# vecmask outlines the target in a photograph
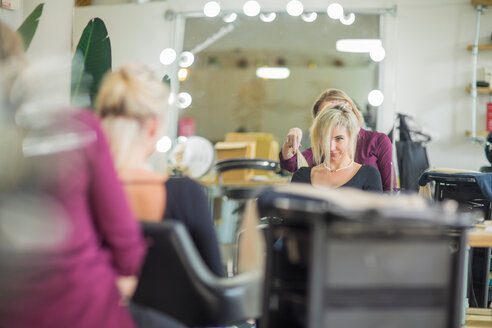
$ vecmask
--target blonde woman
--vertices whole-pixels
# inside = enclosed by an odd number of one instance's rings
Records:
[[[147,164],[147,160],[154,151],[156,142],[162,135],[165,119],[169,94],[166,86],[144,67],[132,65],[128,65],[115,72],[109,74],[102,83],[96,102],[96,111],[102,119],[103,128],[108,138],[118,174],[122,182],[134,213],[138,219],[147,221],[176,220],[183,222],[190,234],[206,264],[217,275],[221,276],[223,270],[218,242],[213,225],[207,198],[201,186],[189,178],[167,178],[161,174],[153,172]]]
[[[390,139],[383,133],[363,129],[364,121],[362,115],[350,97],[343,91],[336,89],[328,89],[319,96],[314,105],[312,111],[313,118],[316,118],[318,112],[328,104],[337,104],[344,105],[353,112],[357,119],[358,125],[358,132],[356,142],[357,146],[355,151],[354,160],[361,164],[371,165],[378,169],[381,176],[384,191],[389,191],[396,187],[396,179],[393,177],[393,188],[391,183],[392,175],[392,145]],[[286,170],[293,172],[297,169],[297,153],[299,149],[302,137],[302,131],[298,128],[291,128],[279,154],[281,167]],[[309,166],[315,166],[312,149],[310,148],[302,152]]]
[[[292,178],[292,182],[299,182],[310,183],[317,186],[344,187],[351,187],[364,190],[377,191],[381,192],[382,188],[381,177],[378,170],[374,167],[370,165],[363,165],[354,161],[354,156],[356,148],[357,136],[359,129],[359,122],[348,103],[328,103],[316,116],[310,130],[313,158],[315,163],[314,167],[303,167],[296,171]]]

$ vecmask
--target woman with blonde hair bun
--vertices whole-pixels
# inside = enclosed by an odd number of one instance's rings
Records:
[[[324,107],[316,116],[310,129],[313,159],[316,164],[314,167],[303,167],[296,171],[292,178],[292,182],[300,182],[309,183],[319,186],[342,187],[350,187],[372,191],[382,191],[381,177],[377,169],[370,165],[362,165],[354,161],[354,156],[356,148],[357,134],[359,130],[359,122],[351,107],[348,103],[328,103]]]
[[[176,220],[184,223],[205,262],[214,274],[221,276],[223,271],[218,241],[213,225],[207,198],[201,186],[190,178],[168,178],[164,175],[152,171],[146,161],[155,150],[156,141],[164,135],[169,94],[167,87],[163,82],[155,78],[151,71],[143,67],[134,65],[127,65],[116,71],[107,75],[103,81],[96,102],[96,111],[102,119],[102,126],[108,138],[115,165],[135,215],[138,219],[148,221]]]
[[[354,160],[361,164],[371,165],[379,170],[381,177],[384,191],[390,191],[396,187],[396,180],[394,176],[392,165],[392,145],[390,139],[385,134],[375,131],[370,131],[362,128],[364,125],[364,120],[362,115],[353,101],[346,93],[341,90],[335,89],[328,89],[319,96],[314,105],[312,110],[313,120],[317,117],[319,111],[328,104],[338,105],[342,105],[352,112],[356,118],[358,125],[358,132],[355,137],[356,147],[354,156]],[[297,156],[301,144],[302,132],[299,128],[292,128],[289,132],[279,155],[281,167],[286,170],[291,172],[295,172],[297,168],[298,156]],[[312,149],[310,148],[302,152],[306,160],[308,166],[318,165],[314,159]]]

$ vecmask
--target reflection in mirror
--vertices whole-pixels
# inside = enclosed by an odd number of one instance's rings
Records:
[[[345,25],[320,13],[314,22],[307,22],[300,17],[294,17],[278,12],[271,23],[264,22],[270,17],[249,17],[239,14],[232,23],[227,23],[223,17],[207,18],[187,18],[186,23],[183,50],[194,54],[194,63],[187,68],[181,68],[179,73],[180,91],[189,93],[192,97],[192,104],[180,113],[181,117],[192,117],[196,123],[196,133],[212,141],[223,140],[227,131],[271,132],[281,142],[291,127],[300,127],[306,135],[311,122],[311,108],[318,95],[327,88],[338,88],[347,92],[356,102],[360,109],[366,116],[366,125],[374,129],[376,124],[375,109],[369,106],[367,100],[370,91],[378,88],[378,63],[372,60],[368,53],[356,53],[340,52],[336,50],[336,41],[342,39],[378,39],[380,14],[357,14],[353,25]],[[259,77],[265,68],[275,69],[265,74],[279,74],[282,76]],[[309,138],[305,137],[302,145],[307,148]]]
[[[202,137],[196,136],[185,137],[181,136],[176,141],[170,152],[168,160],[169,164],[169,170],[173,176],[188,176],[194,178],[199,178],[207,174],[210,170],[215,159],[215,151],[212,144],[206,139]]]

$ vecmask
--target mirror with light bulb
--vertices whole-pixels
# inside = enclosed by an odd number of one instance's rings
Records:
[[[178,134],[178,120],[194,121],[195,133],[214,142],[224,140],[225,133],[237,131],[270,132],[281,143],[290,127],[300,127],[304,132],[303,147],[309,147],[308,129],[311,123],[311,108],[318,95],[327,88],[338,88],[347,92],[355,101],[366,117],[366,123],[369,128],[376,129],[378,107],[368,105],[368,94],[382,85],[380,70],[384,52],[380,36],[380,23],[385,14],[384,10],[363,11],[352,8],[346,9],[331,5],[322,10],[314,11],[294,6],[300,1],[290,1],[278,8],[277,12],[267,12],[254,6],[255,2],[247,1],[235,11],[224,11],[214,2],[205,2],[200,12],[182,12],[165,2],[134,3],[130,4],[120,1],[98,0],[93,6],[76,8],[74,18],[74,42],[79,39],[83,27],[91,17],[101,17],[107,25],[113,53],[113,69],[128,61],[136,61],[150,65],[161,74],[171,75],[174,108],[169,117],[169,134],[174,139]],[[127,24],[126,18],[130,12],[134,24]],[[164,38],[159,31],[165,31]]]
[[[302,146],[308,146],[308,129],[312,121],[311,108],[318,95],[327,88],[338,88],[347,92],[355,101],[365,115],[367,127],[376,129],[377,108],[368,104],[368,96],[371,91],[378,88],[380,81],[378,52],[369,53],[368,49],[383,49],[379,37],[380,14],[357,14],[347,15],[349,21],[342,22],[331,18],[325,13],[308,12],[296,17],[285,13],[268,12],[249,17],[243,13],[228,13],[214,17],[187,17],[186,21],[183,48],[184,58],[178,58],[179,65],[178,76],[181,93],[192,96],[186,108],[180,111],[180,116],[194,119],[196,123],[196,133],[214,142],[222,140],[227,132],[271,132],[278,141],[282,142],[290,127],[299,127],[306,133]]]

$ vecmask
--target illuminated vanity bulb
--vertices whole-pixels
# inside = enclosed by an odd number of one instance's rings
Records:
[[[185,68],[189,67],[193,64],[194,60],[194,54],[188,51],[186,51],[181,53],[179,62],[179,66]]]
[[[301,16],[302,20],[306,22],[314,22],[317,18],[317,14],[316,12],[312,12],[310,13],[303,13]]]
[[[184,68],[182,68],[178,70],[178,80],[181,82],[185,81],[187,78],[189,73],[188,69]]]
[[[246,16],[248,16],[252,17],[256,16],[260,13],[261,9],[261,7],[259,3],[257,1],[253,0],[248,0],[250,1],[245,2],[243,6],[243,11]]]
[[[384,101],[384,97],[383,93],[379,90],[372,90],[368,95],[368,100],[369,104],[376,107],[381,105]]]
[[[338,3],[333,3],[328,6],[327,11],[328,16],[333,19],[340,19],[342,16],[343,18],[343,7]]]
[[[204,6],[203,11],[206,17],[215,17],[219,15],[221,9],[219,3],[218,3],[215,1],[208,1]]]
[[[156,151],[163,153],[167,152],[171,149],[172,143],[170,137],[166,136],[164,136],[157,141],[156,146]]]
[[[342,15],[342,17],[340,17],[340,22],[345,25],[352,25],[355,21],[355,15],[354,13],[350,13],[346,15]]]
[[[385,57],[385,49],[382,47],[376,47],[369,52],[370,56],[370,57],[374,62],[378,62],[382,61]]]
[[[256,73],[257,77],[265,79],[285,79],[289,77],[290,75],[290,70],[286,67],[259,67],[261,68],[257,68]]]
[[[263,13],[259,15],[260,19],[264,22],[270,22],[274,21],[276,17],[276,13],[272,12],[270,13]]]
[[[174,49],[170,48],[167,48],[163,50],[160,55],[160,62],[164,65],[169,65],[173,63],[175,61],[176,57],[176,52]]]
[[[287,13],[292,16],[299,16],[303,13],[304,7],[303,9],[303,4],[298,0],[292,0],[287,3],[286,8]]]
[[[229,23],[230,23],[234,22],[237,18],[237,14],[235,13],[231,13],[223,17],[224,22]]]
[[[182,109],[184,109],[190,106],[192,102],[192,98],[190,94],[186,92],[182,92],[178,94],[177,101],[177,106]]]

